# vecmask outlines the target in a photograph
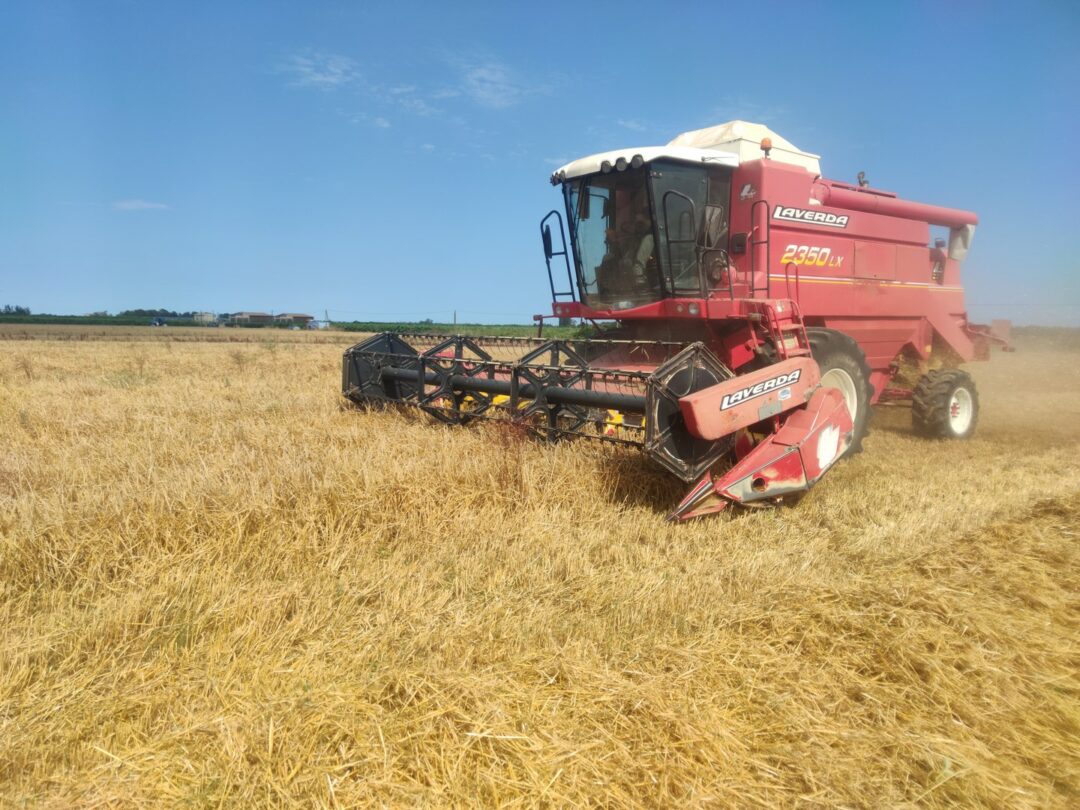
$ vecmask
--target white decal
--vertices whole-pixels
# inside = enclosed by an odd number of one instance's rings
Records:
[[[819,211],[814,211],[793,207],[779,206],[773,210],[775,219],[819,225],[842,229],[847,227],[849,220],[848,215],[841,215]]]
[[[723,397],[720,408],[721,412],[734,406],[763,395],[781,386],[786,386],[799,380],[801,373],[801,369],[796,369],[788,374],[778,376],[739,390]],[[787,399],[783,397],[781,391],[781,399]],[[790,397],[790,388],[787,395]]]
[[[840,432],[838,427],[834,425],[830,425],[822,430],[819,436],[816,454],[819,468],[823,471],[836,459],[839,443]]]

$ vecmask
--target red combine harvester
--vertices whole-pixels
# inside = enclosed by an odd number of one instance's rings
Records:
[[[540,221],[553,303],[551,318],[580,318],[598,325],[596,336],[579,340],[378,334],[344,353],[343,394],[358,404],[414,404],[449,424],[498,418],[526,425],[551,441],[577,435],[641,447],[654,462],[693,486],[669,518],[679,520],[719,511],[731,503],[760,504],[809,489],[840,458],[861,448],[873,403],[910,400],[915,430],[932,437],[965,438],[973,434],[978,416],[977,389],[959,363],[988,358],[992,342],[1007,344],[1007,321],[992,328],[971,324],[966,317],[959,265],[971,244],[978,217],[970,212],[902,200],[888,191],[821,178],[818,156],[801,151],[761,125],[738,121],[681,135],[666,146],[619,150],[582,158],[559,169],[550,180],[563,189],[568,240],[559,210]],[[895,381],[905,359],[924,372],[914,389],[897,387]],[[947,227],[949,236],[930,246],[930,225]]]

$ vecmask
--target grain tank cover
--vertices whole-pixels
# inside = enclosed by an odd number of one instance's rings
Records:
[[[770,159],[803,167],[816,176],[820,176],[820,156],[800,150],[791,143],[764,125],[738,120],[733,120],[716,126],[685,132],[670,141],[669,146],[695,147],[703,149],[713,149],[737,154],[742,162],[760,159],[763,155],[760,145],[762,139],[768,137],[772,142]]]

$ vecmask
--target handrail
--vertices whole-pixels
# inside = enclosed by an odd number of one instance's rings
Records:
[[[698,288],[702,298],[707,297],[706,288],[706,283],[701,265],[699,253],[697,249],[697,227],[696,206],[693,200],[685,194],[675,189],[670,189],[664,193],[661,202],[661,208],[664,219],[667,266],[668,275],[671,282],[671,292],[675,295],[677,286],[674,272],[674,268],[671,258],[671,244],[694,244],[695,266],[698,277]],[[672,239],[670,225],[668,217],[668,197],[673,195],[683,199],[690,205],[690,214],[691,236],[687,239]]]
[[[795,293],[794,300],[798,301],[801,300],[800,295],[800,266],[794,262],[789,261],[784,265],[785,277],[785,291],[788,297],[792,299],[790,285],[790,267],[795,266]]]
[[[756,293],[761,289],[765,292],[767,298],[771,296],[771,282],[769,276],[770,258],[770,218],[771,210],[767,200],[759,199],[752,204],[750,212],[751,224],[750,255],[750,289],[751,297],[756,297]],[[765,245],[765,287],[756,286],[756,248],[761,245]],[[765,235],[762,240],[755,237],[758,230],[755,219],[756,210],[759,205],[763,205],[765,209],[764,231]]]
[[[564,298],[569,297],[571,301],[577,301],[567,245],[562,216],[556,208],[543,217],[540,223],[540,228],[551,292],[553,301],[557,301],[560,297]],[[569,290],[565,292],[556,292],[551,265],[551,259],[557,256],[562,256],[567,271]],[[550,227],[544,227],[548,220],[553,216],[557,219],[561,245],[561,250],[555,252],[551,238]]]

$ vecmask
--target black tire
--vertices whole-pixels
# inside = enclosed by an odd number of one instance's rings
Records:
[[[841,332],[823,328],[807,328],[807,333],[813,357],[818,364],[823,380],[830,371],[835,371],[844,373],[852,384],[856,404],[853,419],[853,432],[851,444],[845,455],[853,454],[862,451],[862,442],[868,432],[871,413],[872,388],[870,382],[871,370],[861,349],[853,338]]]
[[[969,438],[974,434],[979,414],[978,394],[973,380],[967,372],[957,369],[943,369],[932,371],[920,378],[915,390],[912,403],[912,417],[914,430],[921,435],[932,438],[959,439]]]

